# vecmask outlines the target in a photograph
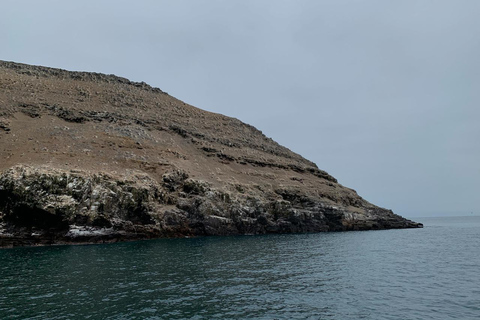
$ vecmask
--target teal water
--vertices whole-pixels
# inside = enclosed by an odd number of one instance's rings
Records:
[[[423,229],[311,234],[197,238],[193,239],[169,239],[102,245],[67,246],[7,249],[0,250],[0,319],[423,319],[480,319],[480,217],[470,217],[418,219],[426,225]]]

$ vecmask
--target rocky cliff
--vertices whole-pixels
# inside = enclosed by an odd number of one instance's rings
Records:
[[[111,75],[67,71],[0,61],[0,246],[98,242],[165,237],[358,230],[421,227],[421,225],[365,201],[353,190],[340,185],[336,179],[312,163],[263,135],[261,131],[236,119],[198,109],[172,97],[159,89]]]

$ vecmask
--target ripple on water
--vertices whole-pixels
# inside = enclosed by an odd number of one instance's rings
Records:
[[[471,219],[467,222],[458,219],[426,219],[424,229],[317,234],[159,240],[105,245],[7,249],[0,252],[0,319],[262,319],[478,319],[480,315],[480,282],[477,275],[480,262],[480,219]]]

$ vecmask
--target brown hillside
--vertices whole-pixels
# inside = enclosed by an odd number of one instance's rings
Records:
[[[68,242],[107,241],[166,236],[318,231],[383,228],[413,227],[420,226],[373,205],[358,196],[355,191],[344,187],[314,164],[263,135],[259,130],[236,119],[198,109],[144,83],[137,83],[111,75],[67,71],[0,61],[0,241],[5,245]],[[89,188],[77,193],[61,179],[78,181],[77,188]],[[130,186],[124,190],[113,189],[113,185]],[[125,194],[129,200],[122,205]]]

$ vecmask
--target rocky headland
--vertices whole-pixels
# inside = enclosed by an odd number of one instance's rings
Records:
[[[367,202],[354,191],[339,184],[336,179],[307,160],[263,135],[261,131],[236,119],[198,109],[144,83],[137,83],[112,75],[69,71],[0,61],[0,247],[72,243],[87,243],[170,237],[360,230],[423,227],[421,225]]]

